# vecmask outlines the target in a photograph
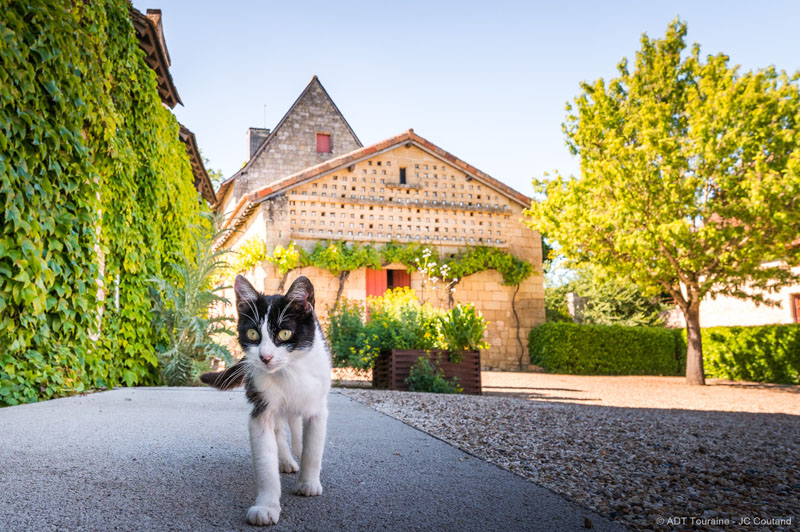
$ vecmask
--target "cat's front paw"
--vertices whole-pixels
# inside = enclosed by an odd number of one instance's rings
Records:
[[[299,467],[297,463],[294,459],[291,458],[286,461],[282,461],[279,465],[279,469],[281,473],[294,473],[299,471]]]
[[[318,481],[313,481],[311,482],[299,482],[296,488],[295,492],[297,495],[308,496],[320,496],[323,492],[322,484]]]
[[[278,523],[281,508],[278,506],[252,506],[248,509],[247,516],[247,522],[252,525],[261,526],[273,525]]]

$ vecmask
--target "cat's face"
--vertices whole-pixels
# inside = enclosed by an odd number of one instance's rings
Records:
[[[270,373],[286,368],[292,359],[301,355],[313,346],[316,327],[314,315],[314,287],[307,277],[302,276],[295,280],[285,295],[266,296],[261,294],[242,276],[238,274],[234,283],[238,315],[237,329],[239,342],[252,367]]]

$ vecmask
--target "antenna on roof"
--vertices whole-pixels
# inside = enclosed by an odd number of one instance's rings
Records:
[[[264,124],[263,126],[266,130],[266,122],[267,106],[265,103],[264,106],[263,110],[264,116]]]

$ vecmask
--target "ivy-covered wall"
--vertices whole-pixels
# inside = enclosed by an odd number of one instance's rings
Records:
[[[190,254],[188,230],[200,208],[186,151],[178,136],[178,122],[159,100],[155,73],[146,65],[131,23],[127,0],[102,0],[90,3],[37,0],[26,2],[0,2],[0,206],[0,405],[16,404],[83,390],[90,387],[154,383],[157,373],[146,279],[158,276],[170,277],[170,261],[179,254]]]

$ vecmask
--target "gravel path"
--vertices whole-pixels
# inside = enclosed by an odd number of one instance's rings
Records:
[[[515,472],[635,530],[797,530],[800,517],[800,417],[782,414],[642,408],[645,396],[634,392],[626,402],[640,407],[636,408],[547,401],[533,401],[514,397],[454,396],[373,390],[348,389],[342,393],[502,467]],[[715,396],[712,387],[688,393],[710,397],[706,403],[695,398],[698,407],[730,403],[727,399]],[[750,394],[763,389],[743,390],[737,390],[739,410],[751,408]],[[654,404],[661,405],[668,393],[650,393]],[[668,517],[685,518],[684,523],[669,524]],[[624,391],[606,394],[620,402]],[[604,405],[603,396],[594,387],[594,393]],[[787,393],[795,402],[799,395]]]

